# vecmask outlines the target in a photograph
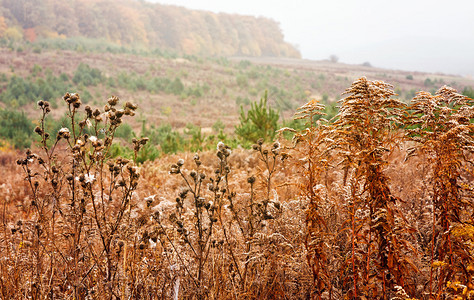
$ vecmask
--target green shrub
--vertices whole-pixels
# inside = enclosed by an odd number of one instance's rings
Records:
[[[181,80],[177,77],[167,86],[166,91],[175,95],[180,95],[184,90],[184,85]]]
[[[151,144],[158,145],[160,146],[162,152],[167,154],[172,153],[176,153],[179,151],[183,150],[183,143],[184,139],[182,137],[178,132],[173,130],[171,124],[164,124],[157,127],[151,126],[151,128],[143,130],[142,135],[149,136]]]
[[[42,67],[37,64],[34,64],[34,65],[31,71],[31,75],[34,77],[38,76],[42,71]]]
[[[81,83],[85,86],[95,86],[99,83],[100,83],[103,78],[102,74],[100,70],[95,68],[91,68],[88,64],[80,63],[74,74],[72,81],[76,84],[81,84]]]
[[[138,163],[142,163],[149,160],[149,161],[153,161],[158,158],[160,157],[161,153],[157,148],[156,146],[149,144],[144,145],[136,158],[136,162]]]
[[[62,73],[57,77],[53,75],[51,70],[47,69],[44,77],[36,79],[36,81],[33,81],[35,76],[25,78],[14,75],[9,78],[5,76],[1,76],[0,80],[7,83],[4,90],[0,95],[0,101],[13,106],[22,106],[40,99],[53,102],[62,95],[58,91],[69,90],[73,87],[69,82],[69,78],[66,74]],[[40,72],[41,67],[33,67],[33,71],[37,76],[37,72]]]
[[[325,91],[322,96],[322,102],[324,103],[328,103],[329,97],[329,96]]]
[[[225,128],[225,124],[220,120],[222,119],[218,119],[212,126],[214,132],[219,133],[217,132],[222,132]]]
[[[435,84],[434,81],[429,78],[426,78],[424,82],[424,86],[427,87],[433,86]]]
[[[32,138],[33,130],[34,127],[32,121],[28,119],[24,112],[19,112],[11,110],[0,110],[0,138],[9,141],[15,148],[20,149],[30,147]]]
[[[250,104],[251,102],[251,100],[247,97],[243,98],[240,96],[238,96],[235,101],[237,105],[242,106],[242,105],[245,106]]]
[[[188,123],[185,128],[184,132],[188,137],[188,143],[189,150],[194,152],[203,150],[204,138],[203,133],[202,135],[201,127],[190,123]]]
[[[471,87],[465,87],[462,93],[464,95],[472,99],[474,99],[474,89]]]
[[[123,124],[119,127],[117,129],[115,133],[115,137],[120,138],[127,139],[125,140],[130,140],[135,134],[131,126],[130,125],[125,123],[126,124]]]
[[[240,75],[237,75],[236,79],[237,85],[241,88],[245,88],[249,86],[247,77],[243,74],[239,74]]]
[[[244,69],[250,66],[251,64],[252,63],[248,60],[242,60],[238,63],[238,67],[242,69]]]
[[[247,146],[252,143],[256,143],[259,138],[263,138],[266,141],[271,141],[275,137],[276,131],[278,128],[279,112],[267,106],[268,94],[266,91],[264,95],[259,102],[253,102],[249,111],[245,112],[242,105],[240,111],[240,124],[235,127],[235,132],[239,137],[243,144]]]
[[[123,157],[129,159],[133,157],[133,153],[129,147],[127,147],[123,146],[118,143],[113,143],[110,147],[109,152],[108,150],[109,157],[115,158],[116,157]]]

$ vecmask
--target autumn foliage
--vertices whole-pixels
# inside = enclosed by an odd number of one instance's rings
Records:
[[[301,57],[299,51],[285,41],[278,23],[270,19],[202,11],[193,11],[181,7],[129,0],[77,0],[71,1],[49,0],[6,0],[1,3],[3,9],[0,13],[0,38],[5,36],[3,27],[7,25],[15,30],[22,29],[26,40],[33,42],[37,37],[50,38],[82,37],[105,40],[119,45],[150,49],[174,50],[179,53],[196,55],[249,56]]]

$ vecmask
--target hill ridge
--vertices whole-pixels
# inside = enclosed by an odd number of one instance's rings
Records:
[[[53,0],[2,0],[0,10],[0,38],[34,40],[41,38],[55,38],[82,37],[102,39],[125,46],[143,47],[149,49],[158,48],[191,55],[224,56],[244,56],[301,57],[299,51],[285,40],[278,22],[268,18],[195,10],[177,6],[129,0],[73,0],[69,1]]]

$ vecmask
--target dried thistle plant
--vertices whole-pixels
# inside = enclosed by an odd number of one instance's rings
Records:
[[[232,190],[232,184],[230,179],[231,167],[228,160],[231,153],[230,148],[222,142],[218,143],[216,152],[217,162],[212,173],[212,167],[203,166],[198,154],[193,155],[195,170],[189,171],[184,168],[186,162],[181,159],[171,166],[170,174],[180,176],[183,185],[176,200],[175,210],[167,215],[156,212],[153,217],[159,225],[164,238],[163,247],[171,247],[178,257],[178,261],[184,270],[184,276],[192,282],[195,287],[187,292],[189,296],[200,298],[207,298],[216,280],[213,276],[213,266],[216,266],[216,255],[222,255],[224,261],[220,263],[220,269],[229,272],[232,284],[236,286],[239,295],[246,292],[254,284],[248,283],[255,274],[259,262],[253,255],[259,255],[257,234],[264,230],[267,221],[275,219],[281,210],[280,202],[271,199],[270,195],[272,190],[272,178],[277,169],[279,159],[284,155],[280,153],[279,144],[275,142],[269,150],[259,141],[255,148],[265,169],[264,182],[261,189],[256,189],[255,185],[257,180],[255,176],[250,176],[247,180],[250,190],[249,197],[243,202],[236,203],[236,198],[243,199]]]
[[[217,203],[211,200],[206,192],[206,175],[201,169],[201,162],[197,153],[193,158],[196,169],[188,172],[183,168],[184,160],[180,159],[171,166],[170,174],[175,174],[181,177],[184,184],[176,200],[176,210],[171,215],[167,216],[175,231],[184,245],[186,250],[181,253],[178,249],[177,241],[172,238],[173,233],[167,230],[165,222],[158,212],[155,213],[154,218],[160,226],[167,240],[176,252],[179,258],[180,263],[195,286],[195,291],[194,296],[200,299],[206,298],[206,289],[209,279],[205,273],[209,268],[208,264],[210,251],[213,245],[215,223],[217,222],[216,209]],[[231,151],[225,151],[221,154],[228,156]],[[188,198],[191,203],[186,203]]]
[[[32,246],[37,255],[35,280],[35,287],[30,293],[36,297],[54,294],[53,287],[64,289],[76,298],[85,296],[84,281],[92,281],[99,294],[107,297],[118,296],[119,292],[115,287],[117,264],[113,256],[112,246],[119,235],[119,231],[124,222],[124,215],[129,212],[133,194],[138,185],[139,169],[131,160],[120,158],[114,160],[109,158],[108,153],[112,144],[115,131],[121,123],[124,115],[133,115],[137,105],[127,102],[122,109],[116,108],[119,98],[111,97],[105,107],[105,112],[86,106],[84,115],[80,117],[79,109],[82,105],[79,95],[66,93],[63,99],[68,107],[69,126],[59,130],[53,142],[45,127],[46,117],[51,110],[48,101],[39,101],[38,105],[42,112],[41,124],[35,128],[35,132],[39,135],[42,153],[26,152],[26,157],[17,161],[24,171],[33,196],[31,206],[35,211],[35,219],[31,221],[32,229]],[[135,148],[136,153],[147,141],[143,138]],[[46,256],[48,263],[41,263]],[[46,274],[51,278],[40,278]]]

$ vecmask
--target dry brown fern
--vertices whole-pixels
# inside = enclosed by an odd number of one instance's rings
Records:
[[[474,258],[473,254],[466,245],[464,239],[452,232],[460,226],[469,226],[474,221],[472,217],[473,205],[472,187],[462,183],[461,170],[466,163],[467,154],[473,152],[474,114],[473,100],[458,93],[454,89],[444,86],[435,95],[425,92],[419,92],[412,101],[411,110],[411,118],[407,123],[413,127],[407,130],[407,134],[410,139],[418,143],[413,150],[426,155],[432,171],[430,180],[433,192],[432,202],[434,207],[431,251],[430,296],[436,281],[437,291],[437,297],[440,297],[446,287],[447,283],[454,280],[466,285],[472,282],[472,272],[466,268],[474,268]]]
[[[324,241],[328,239],[329,234],[324,214],[321,210],[324,201],[316,190],[321,181],[327,167],[327,152],[324,145],[327,134],[326,128],[323,124],[324,119],[315,120],[325,115],[324,111],[324,105],[320,104],[317,100],[313,99],[304,105],[298,108],[294,118],[304,120],[306,128],[300,132],[287,128],[281,130],[280,132],[286,131],[290,131],[294,133],[293,142],[293,148],[296,153],[297,157],[304,157],[301,159],[297,159],[293,161],[301,172],[301,178],[298,186],[303,200],[308,202],[308,207],[306,211],[306,233],[305,244],[307,252],[307,261],[311,268],[314,280],[313,293],[313,297],[321,298],[323,294],[332,294],[332,276],[328,268],[329,260],[327,243]]]
[[[383,171],[387,163],[386,156],[400,141],[397,129],[403,122],[404,104],[392,97],[396,95],[390,85],[380,81],[370,81],[363,77],[356,81],[345,92],[348,96],[340,101],[341,106],[330,136],[333,140],[332,146],[340,157],[339,167],[344,170],[344,182],[349,178],[351,200],[348,204],[350,220],[351,244],[351,253],[347,260],[352,269],[352,287],[346,292],[354,297],[364,296],[370,298],[376,295],[386,298],[394,294],[396,285],[409,290],[405,278],[409,278],[413,270],[408,254],[408,242],[401,237],[406,225],[396,206],[397,199],[390,193],[389,182]]]

